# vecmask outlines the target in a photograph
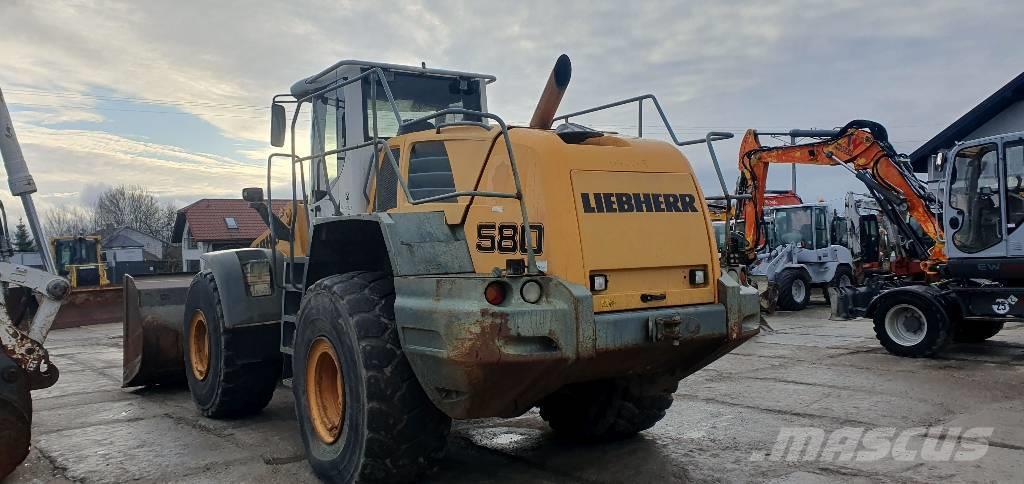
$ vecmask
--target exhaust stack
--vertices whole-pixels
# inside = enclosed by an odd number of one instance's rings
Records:
[[[558,107],[571,78],[571,63],[568,55],[562,54],[557,60],[542,93],[530,122],[529,127],[540,129],[550,129]]]

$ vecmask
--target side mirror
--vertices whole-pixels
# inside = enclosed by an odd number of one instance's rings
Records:
[[[274,103],[271,107],[271,125],[270,142],[273,147],[283,147],[286,133],[286,112],[283,105]]]
[[[244,188],[242,192],[242,200],[252,203],[258,203],[264,201],[264,194],[262,188],[256,187],[251,187],[247,188]]]

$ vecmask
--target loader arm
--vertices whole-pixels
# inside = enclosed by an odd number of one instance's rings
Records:
[[[886,217],[899,229],[912,257],[923,261],[929,272],[934,272],[935,266],[946,261],[942,228],[929,206],[931,196],[923,182],[916,178],[909,166],[899,159],[887,139],[886,131],[880,124],[856,119],[837,131],[835,136],[818,142],[776,147],[762,147],[755,130],[748,130],[741,142],[739,161],[739,178],[736,193],[752,195],[749,200],[739,199],[739,211],[747,222],[744,228],[744,237],[748,243],[746,256],[752,260],[756,251],[765,244],[763,218],[766,178],[769,165],[781,163],[845,167],[864,183]],[[919,235],[902,217],[906,212],[921,225],[923,236]]]

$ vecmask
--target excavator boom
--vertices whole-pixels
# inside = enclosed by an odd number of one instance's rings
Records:
[[[748,130],[741,142],[739,161],[740,176],[736,194],[750,194],[750,200],[739,199],[739,210],[745,220],[744,235],[747,242],[747,257],[752,260],[756,251],[765,244],[764,228],[762,223],[768,165],[781,163],[832,166],[844,166],[866,185],[871,195],[877,200],[882,211],[899,229],[913,256],[927,264],[929,273],[946,260],[942,228],[930,207],[931,195],[922,181],[918,180],[906,163],[898,157],[889,142],[884,127],[871,121],[856,120],[849,123],[829,138],[818,142],[774,147],[762,147],[755,130]],[[920,225],[923,235],[917,233],[902,217],[906,212]]]

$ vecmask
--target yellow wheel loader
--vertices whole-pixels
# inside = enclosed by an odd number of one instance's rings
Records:
[[[13,253],[4,209],[0,203],[0,302],[3,306],[0,310],[0,481],[12,472],[24,459],[29,451],[32,410],[30,391],[49,387],[56,383],[59,375],[58,369],[50,360],[43,344],[59,309],[70,289],[69,281],[57,275],[53,259],[45,244],[37,244],[46,271],[10,263]],[[17,140],[12,122],[2,92],[0,92],[0,150],[12,195],[20,197],[34,239],[38,241],[46,240],[32,198],[36,188]]]
[[[141,334],[137,348],[157,347],[158,357],[128,353],[125,360],[143,363],[128,375],[136,384],[161,382],[157,375],[185,378],[198,411],[214,419],[256,414],[269,402],[280,379],[290,386],[309,463],[319,477],[331,482],[407,482],[430,470],[442,455],[452,419],[518,416],[536,406],[555,433],[587,441],[620,439],[654,426],[666,413],[679,380],[719,358],[758,332],[760,316],[757,290],[740,284],[719,262],[705,198],[690,164],[677,146],[707,144],[732,135],[716,134],[694,141],[677,140],[655,96],[645,95],[555,118],[555,112],[572,73],[568,57],[559,57],[528,127],[511,126],[487,109],[486,89],[495,77],[477,73],[347,60],[299,81],[272,101],[271,145],[291,149],[268,157],[267,190],[248,188],[242,194],[268,223],[269,236],[257,247],[204,254],[202,271],[176,290],[138,289],[129,297],[126,333]],[[655,108],[674,142],[600,132],[570,121],[594,112],[626,105]],[[271,192],[272,168],[283,169],[293,180],[289,216],[282,220]],[[296,139],[296,126],[307,112],[312,119],[310,140]],[[173,362],[177,351],[185,367],[151,368],[146,362]],[[177,317],[155,325],[157,311],[176,310]],[[179,338],[180,348],[158,345]]]

